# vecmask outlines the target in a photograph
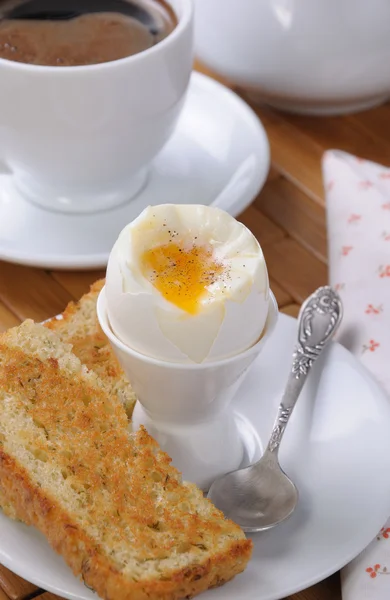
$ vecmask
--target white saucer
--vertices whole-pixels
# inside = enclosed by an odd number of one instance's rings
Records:
[[[152,165],[146,187],[130,202],[113,210],[85,215],[73,215],[47,211],[10,192],[10,175],[0,175],[0,259],[18,263],[46,268],[100,268],[106,266],[108,255],[121,229],[138,215],[146,206],[161,203],[191,203],[210,204],[221,194],[218,205],[236,216],[249,205],[263,185],[268,172],[270,159],[268,140],[264,129],[255,114],[244,101],[225,87],[204,75],[193,72],[184,109],[174,134]]]
[[[299,401],[281,447],[281,464],[299,487],[300,500],[296,511],[290,519],[274,529],[253,536],[255,547],[253,557],[247,570],[233,581],[218,589],[202,594],[204,600],[278,600],[313,584],[341,568],[362,550],[378,532],[390,513],[390,479],[384,475],[390,471],[390,405],[387,398],[358,361],[337,343],[333,345],[316,366]],[[281,315],[275,332],[249,373],[237,395],[235,405],[247,443],[248,455],[256,455],[256,444],[268,438],[284,384],[288,374],[296,326],[296,320]],[[42,536],[34,529],[8,519],[0,511],[0,563],[42,588],[71,600],[90,600],[97,597],[75,578],[59,556],[52,551]]]

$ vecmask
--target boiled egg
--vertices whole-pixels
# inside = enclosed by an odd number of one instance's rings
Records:
[[[180,363],[199,363],[219,360],[242,352],[257,342],[262,334],[268,313],[269,289],[267,270],[262,250],[257,240],[247,228],[223,210],[209,206],[163,204],[146,208],[137,218],[123,229],[110,254],[106,279],[106,292],[108,316],[111,327],[116,336],[131,349],[155,359]]]

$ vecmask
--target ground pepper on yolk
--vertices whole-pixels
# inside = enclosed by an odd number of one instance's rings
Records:
[[[200,307],[200,302],[207,293],[207,287],[213,283],[225,271],[225,267],[214,259],[212,250],[206,247],[194,245],[186,248],[174,242],[150,249],[144,252],[141,258],[141,262],[143,274],[168,301],[190,314],[196,314]]]

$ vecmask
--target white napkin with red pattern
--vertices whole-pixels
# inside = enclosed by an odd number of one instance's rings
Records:
[[[327,207],[330,283],[340,293],[345,309],[339,340],[363,362],[390,395],[390,169],[339,151],[325,152],[322,163]],[[390,600],[390,519],[367,549],[342,570],[342,591],[344,600]]]

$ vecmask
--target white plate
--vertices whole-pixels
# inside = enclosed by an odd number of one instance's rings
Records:
[[[281,447],[281,464],[297,484],[300,491],[300,501],[296,511],[290,519],[273,530],[252,536],[255,543],[254,555],[247,570],[230,583],[201,596],[205,600],[277,600],[314,584],[344,566],[370,542],[390,514],[390,480],[386,475],[390,469],[390,409],[388,399],[358,361],[339,344],[333,344],[325,356],[316,365],[293,415]],[[280,397],[289,369],[291,353],[295,337],[296,321],[282,314],[275,333],[251,370],[237,396],[235,407],[248,434],[248,441],[256,439],[251,428],[255,428],[264,443],[270,432]],[[44,539],[36,530],[9,520],[0,511],[0,563],[40,587],[72,600],[91,600],[95,596],[75,578],[59,556],[55,555]]]
[[[269,169],[270,156],[267,136],[259,120],[246,103],[224,86],[201,74],[193,73],[183,111],[174,134],[153,163],[146,187],[129,203],[109,211],[85,215],[73,215],[50,212],[32,204],[10,191],[10,175],[0,175],[0,259],[18,263],[46,268],[97,268],[106,266],[109,253],[121,229],[138,215],[146,206],[161,203],[191,203],[210,204],[219,196],[218,205],[236,216],[250,204],[263,185]]]

